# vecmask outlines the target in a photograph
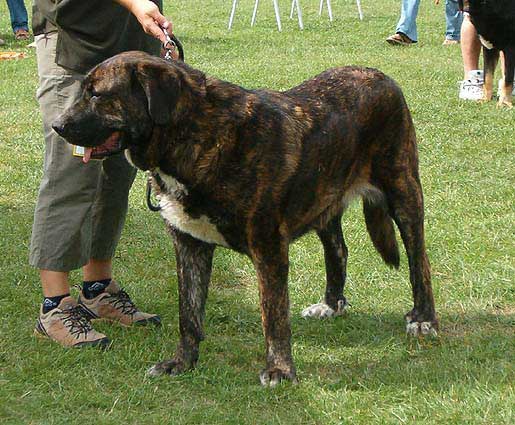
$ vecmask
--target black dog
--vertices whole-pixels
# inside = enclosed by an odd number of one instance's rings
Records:
[[[374,244],[386,263],[399,267],[399,255],[393,223],[397,224],[408,255],[414,307],[406,316],[408,332],[414,335],[436,333],[437,323],[431,286],[430,268],[424,244],[423,196],[419,178],[415,130],[401,90],[391,79],[375,69],[348,67],[331,69],[288,91],[250,90],[211,77],[182,63],[172,63],[141,53],[129,52],[110,59],[93,69],[85,79],[81,98],[54,123],[54,129],[72,144],[94,148],[93,157],[125,149],[127,158],[140,169],[152,171],[162,213],[172,235],[176,251],[179,287],[180,340],[174,358],[154,365],[150,374],[176,374],[193,367],[198,359],[200,341],[204,338],[202,325],[215,244],[249,255],[255,265],[259,284],[263,328],[266,342],[266,367],[260,374],[262,385],[274,385],[282,379],[296,379],[291,351],[288,288],[288,250],[290,242],[311,230],[316,231],[324,247],[327,281],[324,303],[305,310],[304,316],[323,317],[340,314],[346,302],[343,292],[346,275],[347,251],[341,229],[342,213],[353,197],[363,196],[366,225]]]
[[[470,14],[471,20],[480,36],[483,45],[484,65],[484,100],[491,100],[493,95],[493,81],[495,69],[499,58],[499,51],[504,52],[503,84],[498,105],[512,107],[512,97],[515,68],[515,0],[470,0],[466,1],[460,0],[462,5]]]

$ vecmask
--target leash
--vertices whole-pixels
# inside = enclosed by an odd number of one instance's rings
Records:
[[[156,212],[160,211],[161,209],[159,202],[157,204],[153,204],[151,197],[152,189],[151,178],[152,180],[153,176],[152,173],[148,173],[147,179],[146,192],[146,202],[147,206],[151,211]]]
[[[163,44],[162,49],[163,49],[161,54],[164,59],[170,62],[174,61],[173,57],[173,53],[177,51],[179,60],[184,62],[184,52],[182,44],[174,35],[170,36],[168,32],[165,28],[161,28],[166,38],[166,42]],[[154,204],[151,199],[152,191],[151,179],[153,178],[152,173],[149,173],[147,178],[146,195],[146,202],[147,206],[151,211],[156,212],[160,211],[161,207],[158,202],[157,204]]]

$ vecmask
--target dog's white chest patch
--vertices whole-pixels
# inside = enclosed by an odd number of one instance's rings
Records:
[[[489,50],[493,49],[494,47],[493,43],[479,35],[480,40],[482,45],[485,47]]]
[[[160,177],[166,185],[167,191],[157,196],[161,208],[160,212],[163,218],[172,226],[185,233],[189,234],[197,239],[210,243],[220,245],[225,247],[229,247],[225,239],[208,217],[204,215],[194,218],[187,214],[182,203],[178,199],[180,195],[187,194],[187,188],[178,182],[172,177],[158,171]]]

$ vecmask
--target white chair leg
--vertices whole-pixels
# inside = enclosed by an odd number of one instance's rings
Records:
[[[290,19],[293,19],[293,17],[295,9],[297,10],[298,21],[299,27],[302,31],[304,28],[302,14],[300,6],[299,0],[292,0],[291,8],[290,13]]]
[[[323,9],[324,0],[322,0],[320,1],[319,10],[319,16],[321,16]]]
[[[259,0],[255,0],[255,3],[252,18],[251,22],[251,26],[254,26],[256,20],[257,10],[259,2]]]
[[[359,16],[360,20],[363,20],[363,14],[361,6],[361,2],[360,0],[356,0]]]
[[[299,28],[302,30],[304,29],[303,21],[302,17],[302,13],[300,5],[299,0],[295,0],[297,7],[297,11]]]
[[[330,0],[326,0],[328,12],[330,21],[333,21],[332,9]]]
[[[273,0],[274,7],[276,18],[278,29],[280,31],[282,31],[280,16],[278,3],[277,0]]]
[[[233,0],[232,8],[231,11],[228,25],[228,29],[231,29],[232,27],[233,22],[236,9],[237,4],[237,0]]]

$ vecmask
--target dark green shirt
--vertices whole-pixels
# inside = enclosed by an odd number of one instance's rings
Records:
[[[160,44],[158,40],[145,34],[136,18],[127,10],[112,0],[33,0],[33,19],[32,23],[34,35],[58,31],[57,52],[57,63],[62,66],[84,74],[97,64],[110,57],[122,52],[132,50],[139,50],[154,54],[159,54]],[[162,0],[151,0],[158,5],[162,11]]]

